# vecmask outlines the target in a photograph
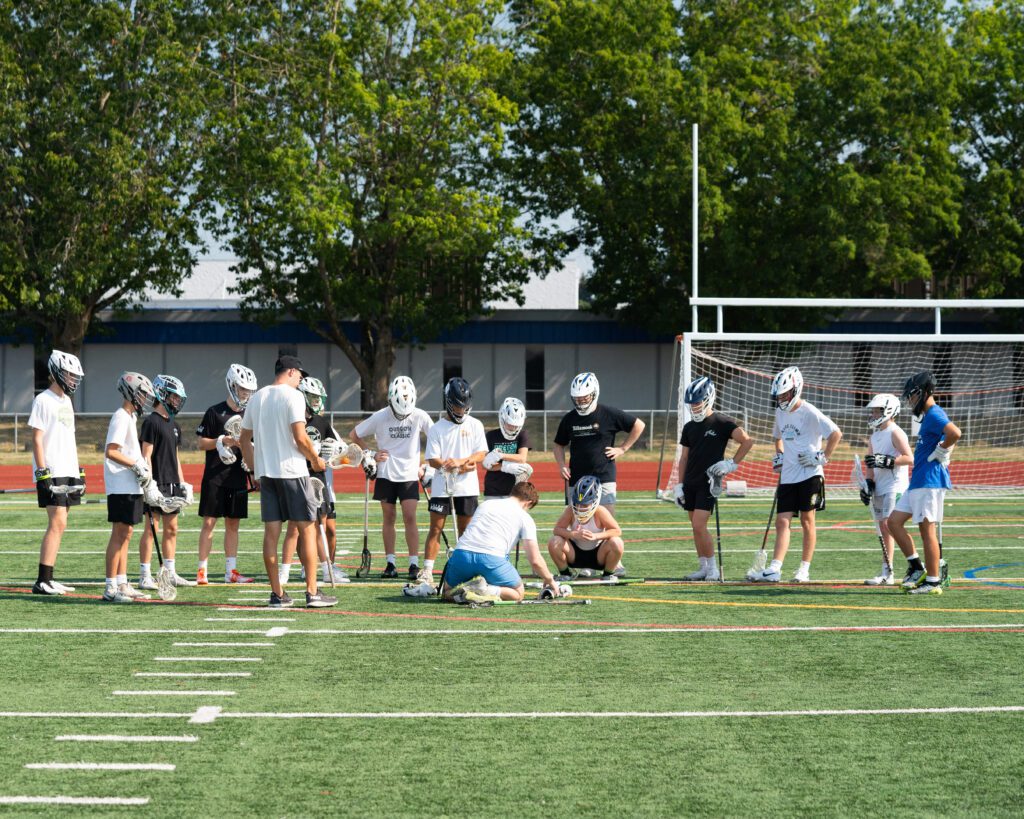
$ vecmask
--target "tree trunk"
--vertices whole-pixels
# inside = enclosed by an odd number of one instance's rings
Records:
[[[375,411],[386,406],[389,383],[394,362],[394,341],[390,326],[376,328],[367,325],[364,329],[364,344],[361,350],[361,355],[368,374],[363,380],[362,409],[366,411]]]

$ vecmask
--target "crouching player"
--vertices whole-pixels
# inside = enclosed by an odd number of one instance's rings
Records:
[[[548,544],[548,550],[558,569],[557,580],[571,580],[575,575],[574,569],[602,570],[602,579],[609,582],[618,581],[614,571],[622,558],[624,547],[621,530],[609,508],[600,505],[602,489],[601,482],[594,476],[587,475],[580,478],[572,489],[571,502],[555,523],[553,535]]]
[[[871,414],[867,424],[871,432],[865,463],[868,469],[867,490],[862,489],[860,495],[862,502],[871,507],[874,518],[878,525],[884,553],[884,561],[880,574],[865,581],[865,585],[894,585],[892,566],[894,547],[894,539],[888,527],[888,519],[908,485],[908,467],[913,461],[906,433],[899,426],[894,419],[899,414],[900,400],[893,394],[878,394],[866,405]]]
[[[684,426],[680,440],[681,452],[678,464],[678,474],[683,476],[683,482],[675,486],[675,502],[688,512],[699,562],[699,569],[683,578],[689,581],[718,581],[721,577],[715,556],[713,540],[708,528],[708,522],[718,500],[710,492],[709,473],[720,479],[736,470],[753,445],[753,439],[732,419],[713,411],[716,389],[711,377],[703,376],[692,381],[685,392],[685,402],[690,407],[691,419]],[[732,459],[725,459],[724,454],[730,440],[737,442],[739,446]]]
[[[903,590],[915,594],[941,594],[945,568],[941,564],[941,548],[936,526],[941,525],[945,492],[951,487],[948,465],[953,448],[962,435],[961,430],[951,422],[945,412],[934,400],[935,382],[931,372],[921,372],[907,380],[903,396],[913,414],[921,420],[908,490],[903,494],[889,518],[889,528],[910,564],[902,584]],[[918,525],[925,551],[925,564],[923,568],[905,524],[911,519]]]
[[[508,498],[497,498],[479,506],[459,540],[446,566],[442,594],[443,599],[458,603],[506,601],[523,600],[525,589],[523,581],[509,559],[511,549],[517,541],[522,540],[527,558],[534,572],[556,597],[562,593],[539,551],[535,522],[528,512],[538,503],[538,492],[531,482],[522,482],[514,486]]]

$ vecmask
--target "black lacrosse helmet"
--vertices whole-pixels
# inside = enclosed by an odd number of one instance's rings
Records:
[[[928,397],[934,394],[936,385],[933,374],[929,371],[923,371],[912,376],[906,382],[902,396],[903,400],[907,402],[915,416],[921,416],[924,411],[924,406]]]
[[[444,406],[449,419],[456,424],[461,424],[471,411],[472,405],[472,393],[469,383],[461,377],[454,377],[449,380],[444,389]],[[463,412],[457,415],[453,409],[459,409]]]

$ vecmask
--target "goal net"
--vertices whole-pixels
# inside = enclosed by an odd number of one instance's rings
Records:
[[[799,367],[804,379],[803,397],[837,422],[845,436],[825,471],[829,490],[855,490],[851,475],[853,454],[865,455],[869,433],[865,405],[877,392],[900,394],[909,375],[928,369],[934,374],[938,389],[935,398],[964,435],[955,449],[950,469],[954,491],[1001,494],[1024,493],[1024,343],[945,340],[921,343],[895,340],[822,342],[771,340],[681,340],[674,457],[667,482],[660,487],[659,496],[671,498],[671,489],[679,480],[676,467],[681,429],[690,415],[683,399],[688,381],[706,374],[716,382],[715,410],[735,418],[755,440],[755,448],[731,479],[746,482],[747,490],[774,490],[776,478],[770,467],[774,410],[769,393],[775,373],[793,364]],[[896,419],[915,445],[917,425],[904,408]]]

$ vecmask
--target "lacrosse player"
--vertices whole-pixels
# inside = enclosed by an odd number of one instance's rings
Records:
[[[48,522],[41,544],[37,579],[32,588],[32,594],[59,595],[74,591],[74,587],[64,585],[54,579],[53,573],[63,534],[66,528],[69,507],[79,504],[85,489],[84,470],[79,466],[75,436],[75,419],[71,397],[82,382],[85,373],[77,356],[54,349],[48,359],[49,387],[34,398],[28,422],[32,432],[33,465],[38,507],[46,509]],[[52,487],[75,487],[76,491],[53,494]]]
[[[153,410],[143,421],[140,434],[141,452],[163,498],[181,498],[184,506],[193,502],[193,487],[185,482],[177,453],[181,440],[181,426],[173,419],[184,407],[187,397],[182,381],[173,376],[160,374],[152,382],[155,398]],[[178,575],[175,566],[175,559],[179,509],[174,507],[170,512],[144,503],[144,515],[150,515],[155,528],[162,533],[162,547],[164,562],[161,571],[167,573],[169,582],[177,587],[189,587],[197,584]],[[143,590],[157,590],[158,585],[151,572],[150,563],[153,551],[154,537],[150,527],[144,525],[140,545],[140,577],[139,588]]]
[[[608,507],[601,506],[602,484],[595,476],[582,476],[573,487],[570,503],[555,523],[553,535],[548,544],[548,551],[558,570],[556,580],[572,580],[576,573],[572,570],[602,570],[602,579],[615,583],[619,579],[614,570],[619,565],[624,549],[622,531]]]
[[[941,594],[944,571],[941,561],[941,544],[935,527],[942,523],[944,496],[951,484],[948,466],[953,449],[963,433],[950,421],[946,413],[934,400],[935,380],[931,372],[921,372],[908,379],[902,397],[920,424],[908,489],[899,499],[889,518],[889,529],[907,557],[909,565],[901,587],[912,594]],[[918,526],[925,552],[925,566],[923,570],[905,523],[912,518]]]
[[[155,507],[162,505],[163,499],[141,452],[136,424],[137,415],[152,405],[155,395],[153,386],[147,377],[135,372],[124,372],[117,381],[117,388],[123,399],[121,406],[114,412],[109,423],[105,446],[104,479],[107,498],[108,521],[113,525],[106,551],[106,582],[102,599],[107,602],[128,603],[138,599],[150,599],[149,595],[138,591],[127,582],[127,554],[134,527],[143,519],[143,501]]]
[[[300,381],[308,376],[297,356],[284,355],[275,362],[275,378],[272,384],[259,390],[252,398],[243,419],[240,444],[243,458],[253,465],[260,487],[261,517],[264,524],[263,559],[272,590],[268,604],[270,608],[292,607],[293,601],[281,585],[278,564],[278,549],[283,521],[294,522],[298,530],[298,547],[300,558],[306,571],[306,607],[327,607],[337,604],[337,598],[322,594],[317,587],[316,577],[317,551],[316,524],[320,504],[316,499],[307,466],[308,461],[316,472],[324,472],[326,467],[306,432],[306,404],[298,388]]]
[[[476,467],[487,454],[487,442],[482,422],[470,416],[472,394],[468,382],[459,376],[448,381],[444,389],[445,416],[431,427],[427,435],[425,454],[430,466],[435,469],[429,506],[430,522],[426,543],[424,565],[417,578],[417,584],[408,584],[402,591],[409,596],[430,596],[435,590],[432,578],[434,563],[440,547],[440,537],[449,514],[454,511],[458,531],[464,531],[477,507],[479,484]]]
[[[514,544],[522,539],[527,557],[533,570],[555,597],[561,596],[561,589],[551,574],[539,550],[535,523],[528,512],[538,503],[538,492],[531,482],[521,482],[512,486],[509,497],[493,499],[479,507],[461,536],[446,568],[442,592],[443,599],[458,603],[483,602],[502,600],[519,601],[524,598],[525,586],[519,574],[508,558]]]
[[[884,552],[884,562],[879,575],[864,581],[866,585],[894,585],[892,566],[894,547],[894,539],[888,527],[888,519],[908,485],[908,466],[914,462],[906,434],[894,420],[900,410],[900,400],[893,394],[878,394],[873,397],[866,407],[870,413],[868,427],[871,432],[865,464],[868,470],[866,485],[860,492],[861,502],[870,506],[875,520],[878,524]],[[920,565],[919,558],[914,554],[914,560]]]
[[[340,437],[324,414],[327,396],[323,384],[319,379],[306,376],[300,383],[298,388],[305,401],[306,433],[312,443],[313,448],[325,463],[333,455]],[[348,575],[333,563],[329,538],[334,529],[336,517],[335,504],[327,491],[328,483],[327,471],[317,471],[313,463],[306,461],[310,477],[320,481],[324,487],[323,502],[318,509],[315,534],[320,562],[322,581],[329,582],[333,578],[334,583],[349,583]],[[285,535],[280,573],[282,585],[289,583],[292,558],[298,545],[299,531],[294,522],[290,522]]]
[[[776,536],[773,559],[766,569],[749,577],[756,582],[779,582],[784,558],[789,548],[791,519],[795,514],[799,514],[802,532],[802,559],[792,581],[802,583],[809,582],[809,570],[816,543],[815,512],[825,507],[824,467],[842,438],[842,433],[836,424],[810,403],[801,398],[803,378],[799,368],[792,366],[781,371],[774,378],[771,387],[772,400],[776,407],[773,431],[776,452],[772,462],[773,470],[781,474],[777,494]]]
[[[528,433],[525,429],[526,409],[519,399],[508,397],[502,403],[498,416],[498,427],[487,432],[485,438],[489,450],[482,463],[485,470],[484,485],[484,500],[508,497],[515,484],[530,480],[534,469],[526,462],[530,446]]]
[[[561,419],[554,440],[553,455],[569,490],[583,475],[594,475],[602,483],[601,502],[614,515],[616,495],[616,460],[633,446],[645,429],[643,421],[616,408],[598,404],[599,383],[595,373],[585,372],[577,375],[570,384],[570,395],[574,408]],[[615,435],[620,432],[628,434],[621,446],[615,446]],[[617,576],[624,576],[626,572],[621,564],[615,568]],[[570,464],[565,466],[565,447],[569,448]]]
[[[396,376],[389,386],[387,407],[377,411],[354,427],[349,436],[350,441],[364,449],[364,466],[368,479],[375,480],[373,498],[381,503],[382,517],[382,534],[387,564],[381,576],[385,579],[398,577],[395,554],[397,505],[401,507],[409,563],[408,570],[409,582],[416,582],[419,572],[419,536],[416,513],[420,495],[419,484],[424,468],[420,463],[421,435],[426,437],[434,425],[427,413],[416,407],[417,392],[413,381],[407,376]],[[369,436],[374,436],[377,449],[374,453],[368,442]]]
[[[224,520],[225,583],[252,583],[252,579],[241,574],[237,568],[237,559],[240,520],[248,517],[248,475],[240,455],[237,439],[226,432],[225,425],[233,417],[244,413],[246,405],[259,386],[256,377],[251,369],[238,364],[230,364],[226,374],[227,399],[208,408],[196,432],[199,437],[199,448],[206,452],[198,513],[202,520],[199,543],[198,585],[209,585],[208,560],[212,550],[214,529],[220,517]]]
[[[716,394],[715,384],[710,377],[702,376],[691,382],[685,393],[684,400],[690,409],[691,419],[685,424],[680,438],[681,452],[678,464],[678,474],[684,477],[681,483],[674,486],[676,503],[688,512],[699,562],[699,569],[683,578],[689,581],[718,581],[721,577],[715,556],[713,539],[707,524],[718,500],[711,492],[709,474],[720,480],[734,472],[753,446],[753,439],[731,418],[713,411]],[[731,439],[739,445],[733,457],[725,460],[724,454]]]

